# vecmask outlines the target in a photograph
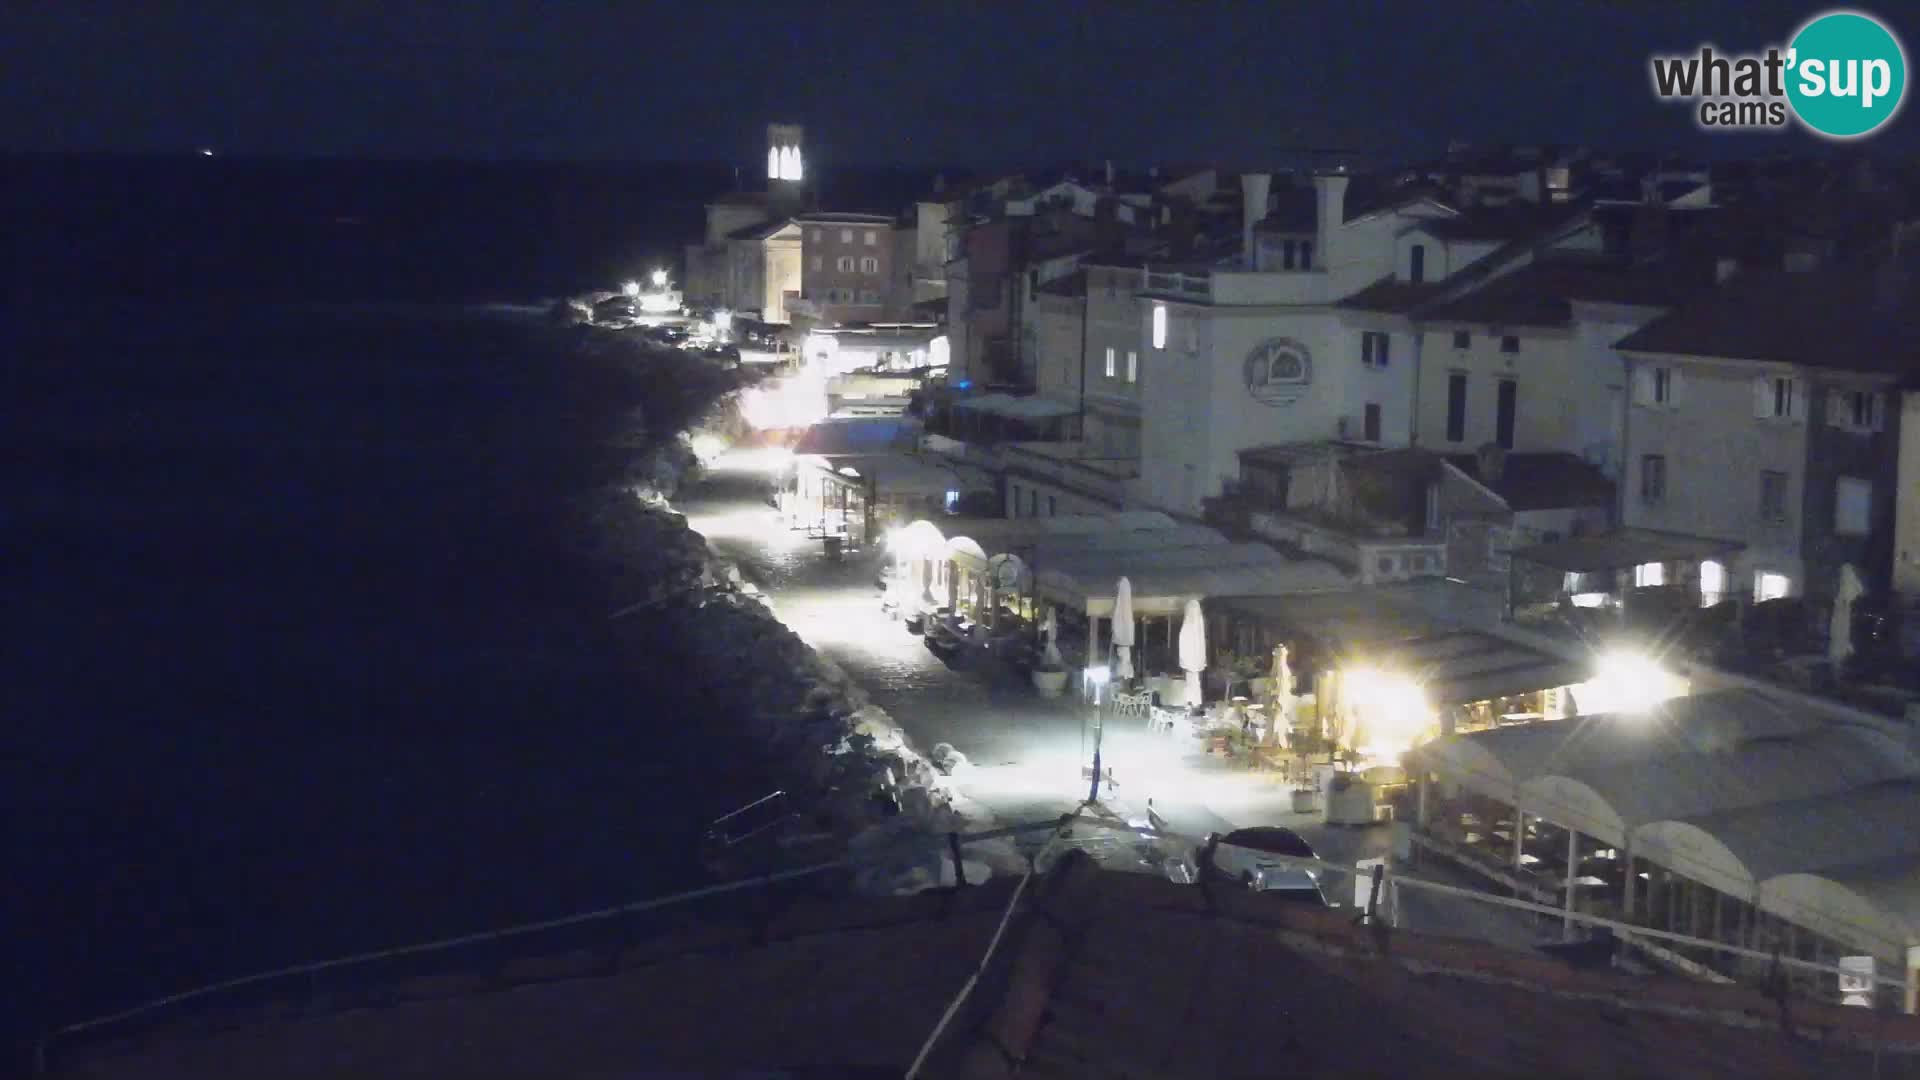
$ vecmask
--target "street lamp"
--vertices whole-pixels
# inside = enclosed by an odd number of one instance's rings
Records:
[[[638,282],[634,281],[626,281],[623,286],[623,291],[626,296],[631,297],[638,297],[640,290],[640,286]]]
[[[654,288],[659,289],[665,288],[668,282],[668,275],[666,269],[654,269],[651,275],[651,281]]]
[[[1102,757],[1101,752],[1103,728],[1103,716],[1101,710],[1105,688],[1110,678],[1110,668],[1103,666],[1089,666],[1084,673],[1087,684],[1093,689],[1094,707],[1094,745],[1092,761],[1092,774],[1088,802],[1098,802],[1102,773]]]

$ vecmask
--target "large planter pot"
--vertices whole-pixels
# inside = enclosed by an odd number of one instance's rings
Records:
[[[1291,794],[1293,813],[1302,814],[1314,813],[1318,808],[1318,792],[1308,788],[1297,788]]]
[[[1065,690],[1069,673],[1063,669],[1036,669],[1031,672],[1031,678],[1034,686],[1042,697],[1053,698],[1061,696]]]

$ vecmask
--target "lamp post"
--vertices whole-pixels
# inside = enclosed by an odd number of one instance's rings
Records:
[[[1103,716],[1101,711],[1104,697],[1104,691],[1110,676],[1107,666],[1087,667],[1085,674],[1088,684],[1093,688],[1094,706],[1093,718],[1094,730],[1094,744],[1092,760],[1092,773],[1088,802],[1098,802],[1102,774],[1102,758],[1101,749],[1103,729]]]

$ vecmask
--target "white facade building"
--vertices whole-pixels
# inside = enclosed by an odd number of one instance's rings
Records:
[[[1350,327],[1334,302],[1394,277],[1398,236],[1411,225],[1456,212],[1431,200],[1415,199],[1349,218],[1345,210],[1346,175],[1315,176],[1315,255],[1302,266],[1273,268],[1257,257],[1250,266],[1146,269],[1140,298],[1143,373],[1140,499],[1150,505],[1190,515],[1239,473],[1238,451],[1261,445],[1368,436],[1383,446],[1407,445],[1413,429],[1414,364],[1414,342],[1403,330]],[[1361,353],[1364,332],[1389,334],[1385,364]],[[1246,212],[1255,219],[1265,216],[1263,200],[1251,199]]]

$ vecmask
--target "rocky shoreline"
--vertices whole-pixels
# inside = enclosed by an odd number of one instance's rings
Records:
[[[664,634],[681,643],[687,678],[711,694],[722,735],[737,740],[753,765],[763,768],[836,850],[908,852],[876,860],[883,865],[855,882],[865,892],[910,892],[952,880],[952,862],[945,854],[946,834],[993,827],[991,814],[953,790],[928,754],[837,665],[817,652],[779,620],[731,562],[719,557],[670,503],[686,483],[697,482],[700,466],[690,446],[695,431],[727,438],[740,433],[732,394],[721,399],[695,429],[655,443],[640,455],[632,474],[639,482],[582,505],[581,529],[605,574],[617,623],[646,621],[651,640]],[[969,880],[1025,867],[1011,842],[969,847]]]

